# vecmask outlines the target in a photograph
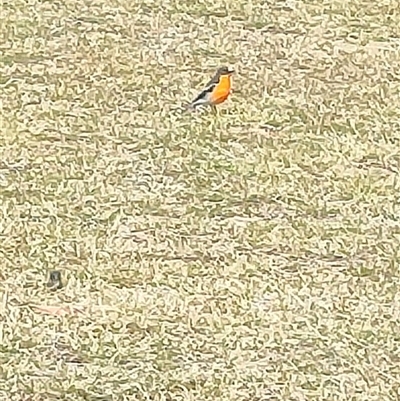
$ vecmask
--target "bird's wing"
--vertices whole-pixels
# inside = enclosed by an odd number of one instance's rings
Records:
[[[193,106],[201,100],[206,100],[209,94],[212,93],[215,88],[217,84],[217,83],[209,81],[212,82],[208,84],[198,95],[191,103]]]
[[[212,85],[214,84],[215,85],[219,83],[220,78],[220,74],[218,73],[216,73],[210,81],[206,84],[206,88],[207,88]]]

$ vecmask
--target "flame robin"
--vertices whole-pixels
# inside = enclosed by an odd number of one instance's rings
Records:
[[[234,72],[234,68],[223,66],[217,70],[215,75],[207,84],[205,88],[187,107],[194,109],[198,106],[205,105],[209,105],[214,106],[223,102],[228,98],[231,92],[231,77]]]

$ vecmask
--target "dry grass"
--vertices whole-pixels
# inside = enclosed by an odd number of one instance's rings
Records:
[[[400,14],[397,0],[309,0],[305,1],[223,0],[190,1],[166,0],[34,1],[4,1],[1,10],[0,92],[2,119],[0,174],[1,217],[0,274],[0,400],[142,400],[245,401],[288,400],[382,401],[400,399],[400,308],[399,281],[400,201],[399,197],[400,59]],[[233,64],[237,70],[234,94],[217,116],[207,111],[196,114],[182,113],[181,109],[221,64]],[[66,287],[53,293],[44,286],[50,270],[62,270]],[[46,306],[64,307],[59,315],[42,314]],[[261,129],[262,123],[276,126],[276,130]]]

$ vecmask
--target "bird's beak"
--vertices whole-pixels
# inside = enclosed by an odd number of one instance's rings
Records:
[[[233,74],[235,71],[233,67],[231,66],[228,67],[228,72],[229,74]]]

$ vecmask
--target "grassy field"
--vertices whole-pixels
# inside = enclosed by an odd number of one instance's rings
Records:
[[[0,173],[0,401],[88,400],[215,401],[383,401],[400,399],[400,296],[399,292],[400,234],[400,13],[397,0],[307,0],[303,1],[227,0],[102,0],[4,1],[0,10],[0,98],[1,104]],[[215,115],[210,110],[191,114],[182,110],[221,64],[235,66],[234,93]],[[61,270],[65,287],[53,292],[45,286],[50,270]],[[64,307],[65,314],[55,315],[47,307]]]

